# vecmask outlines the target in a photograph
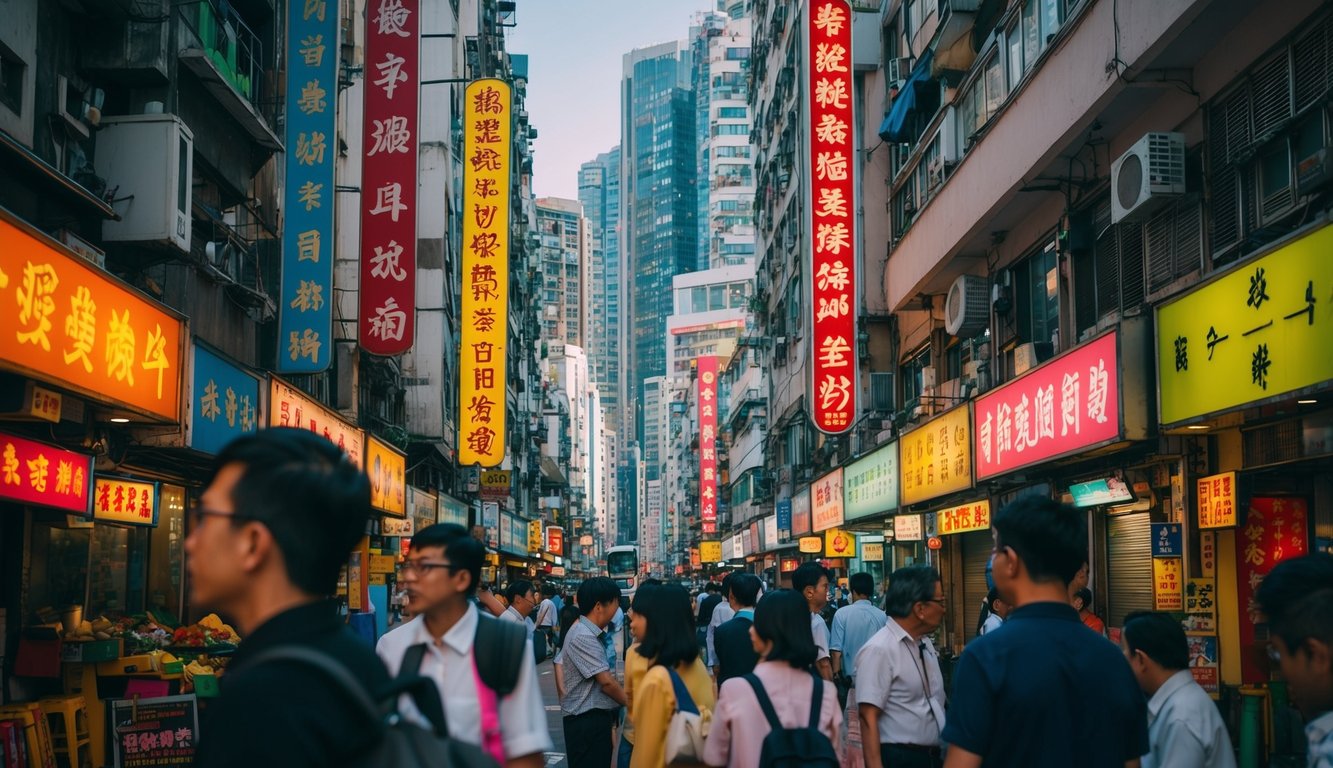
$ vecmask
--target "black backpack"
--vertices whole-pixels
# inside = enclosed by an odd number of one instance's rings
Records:
[[[762,684],[753,673],[743,677],[752,688],[771,729],[762,743],[759,768],[839,768],[840,763],[830,740],[819,728],[823,700],[822,695],[823,679],[813,674],[813,687],[809,723],[805,727],[787,728],[780,721]]]

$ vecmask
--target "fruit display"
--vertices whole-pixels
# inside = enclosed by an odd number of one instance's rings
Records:
[[[192,650],[209,650],[215,652],[222,650],[234,650],[239,637],[235,630],[224,622],[215,614],[210,614],[194,624],[177,628],[172,634],[171,647]]]

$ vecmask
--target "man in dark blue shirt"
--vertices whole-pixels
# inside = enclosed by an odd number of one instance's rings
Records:
[[[954,671],[954,690],[942,738],[948,745],[946,768],[1009,766],[1028,768],[1137,768],[1140,756],[1148,752],[1146,704],[1121,650],[1086,627],[1068,601],[1067,585],[1087,559],[1087,532],[1084,514],[1042,496],[1024,496],[997,512],[993,519],[995,585],[1003,600],[1013,607],[1002,631],[987,634],[967,646]]]

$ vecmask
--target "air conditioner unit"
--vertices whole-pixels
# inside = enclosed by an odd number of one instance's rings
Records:
[[[890,87],[899,86],[906,81],[911,72],[914,61],[913,57],[899,57],[886,60],[885,65],[885,76]]]
[[[989,324],[990,301],[987,294],[988,282],[985,277],[970,275],[960,275],[953,283],[948,292],[945,303],[945,328],[950,335],[962,338],[970,338],[985,330]]]
[[[1140,219],[1186,192],[1185,139],[1182,133],[1151,132],[1146,134],[1112,164],[1112,223]]]
[[[120,221],[103,221],[103,239],[110,242],[160,243],[188,253],[191,239],[192,168],[193,140],[191,131],[177,116],[168,114],[105,117],[97,136],[98,171],[107,178],[109,186],[118,188],[117,197],[124,200]],[[144,162],[147,157],[157,158],[154,162]]]

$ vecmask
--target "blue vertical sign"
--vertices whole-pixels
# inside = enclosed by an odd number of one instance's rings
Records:
[[[790,499],[785,499],[777,502],[776,507],[777,526],[780,539],[784,540],[790,537],[792,524],[791,503]]]
[[[332,326],[335,190],[337,69],[339,54],[339,5],[328,0],[289,0],[287,50],[284,217],[282,282],[279,309],[279,339],[276,369],[281,372],[308,373],[327,370],[333,353]]]
[[[1152,557],[1182,557],[1182,526],[1178,523],[1151,523],[1152,551]]]
[[[230,441],[236,437],[255,431],[258,427],[261,382],[259,378],[195,342],[193,346],[193,368],[191,405],[189,411],[189,446],[196,450],[215,455]]]

